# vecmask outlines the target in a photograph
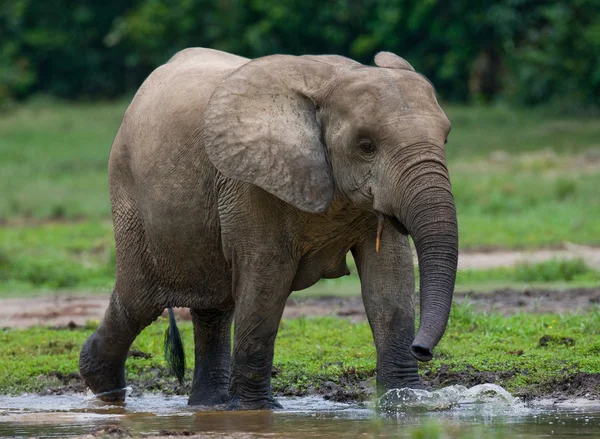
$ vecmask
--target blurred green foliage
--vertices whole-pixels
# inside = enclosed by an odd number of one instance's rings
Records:
[[[275,53],[337,53],[370,64],[376,51],[388,50],[402,55],[434,82],[442,98],[456,101],[502,99],[525,104],[557,102],[570,108],[594,106],[600,93],[600,3],[596,0],[499,0],[488,2],[429,0],[338,0],[323,2],[312,0],[85,0],[78,1],[5,0],[0,7],[0,101],[23,98],[35,92],[43,92],[67,98],[116,96],[135,89],[155,66],[167,61],[176,52],[186,47],[204,46],[252,57]]]

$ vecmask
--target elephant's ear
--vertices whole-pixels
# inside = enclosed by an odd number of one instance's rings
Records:
[[[304,211],[315,213],[326,212],[333,197],[334,187],[332,173],[322,141],[321,129],[317,114],[318,104],[329,88],[335,76],[334,68],[324,63],[292,56],[277,55],[257,59],[242,66],[227,77],[214,92],[205,111],[203,136],[208,156],[217,169],[226,177],[252,183]]]
[[[380,52],[376,54],[374,61],[376,65],[380,67],[389,68],[409,70],[414,71],[414,68],[404,59],[393,53],[389,52]]]

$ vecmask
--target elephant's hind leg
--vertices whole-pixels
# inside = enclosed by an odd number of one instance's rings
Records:
[[[127,307],[120,299],[118,292],[115,290],[112,294],[109,306],[100,325],[85,343],[80,354],[79,369],[82,377],[89,388],[102,400],[108,402],[122,402],[126,397],[125,384],[125,363],[130,346],[136,337],[142,330],[159,316],[163,310],[157,307],[156,309],[146,308],[143,313]]]
[[[189,405],[215,405],[227,403],[229,399],[229,388],[231,344],[231,327],[233,315],[233,310],[205,310],[191,309],[194,328],[195,354],[195,368],[191,394],[189,400]]]

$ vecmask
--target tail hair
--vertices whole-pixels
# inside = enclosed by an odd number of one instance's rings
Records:
[[[185,354],[183,346],[183,343],[179,329],[178,329],[174,313],[173,308],[168,308],[169,320],[169,326],[165,332],[164,341],[164,355],[171,372],[176,376],[181,386],[183,384],[185,371]]]

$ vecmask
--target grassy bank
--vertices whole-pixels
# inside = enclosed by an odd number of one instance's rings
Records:
[[[574,315],[516,315],[505,317],[474,312],[467,303],[453,310],[448,328],[432,362],[420,365],[424,380],[442,386],[458,382],[467,385],[495,381],[514,393],[527,396],[551,395],[560,390],[566,394],[584,390],[577,387],[569,388],[565,383],[586,379],[585,392],[595,395],[600,391],[600,345],[598,341],[600,313],[596,308],[584,314]],[[357,323],[335,318],[301,318],[282,322],[277,340],[273,384],[276,393],[282,395],[301,395],[313,392],[326,393],[334,391],[336,398],[364,398],[370,395],[375,365],[375,353],[368,323]],[[77,374],[77,360],[81,345],[93,330],[93,324],[88,327],[71,329],[50,329],[38,327],[23,330],[5,329],[0,333],[0,394],[10,393],[55,391],[60,389],[83,390]],[[167,375],[162,354],[162,343],[166,322],[158,322],[146,329],[138,338],[132,348],[137,352],[127,362],[128,382],[143,391],[188,392],[193,366],[193,339],[191,323],[187,322],[181,324],[188,363],[186,388],[178,388],[175,379]]]
[[[482,291],[491,291],[497,289],[510,288],[518,290],[546,288],[555,289],[560,289],[582,287],[597,287],[600,283],[600,272],[589,267],[580,258],[570,260],[551,260],[539,263],[521,263],[511,267],[503,267],[487,269],[460,269],[457,273],[455,290],[459,292]],[[349,264],[352,274],[346,277],[335,279],[325,279],[308,289],[293,294],[304,296],[319,296],[328,295],[343,296],[360,295],[360,281],[353,262],[349,257]],[[417,288],[418,286],[418,269],[414,269]]]
[[[67,104],[39,101],[19,108],[13,112],[0,114],[0,153],[2,157],[0,164],[0,184],[5,195],[0,199],[0,219],[4,221],[23,218],[54,219],[82,217],[91,218],[106,217],[110,215],[107,180],[107,163],[111,144],[127,106],[126,102],[94,104]]]
[[[55,223],[23,227],[5,227],[0,230],[2,246],[0,250],[0,296],[22,296],[26,294],[53,294],[58,291],[110,292],[114,283],[115,264],[114,243],[110,221],[85,221],[74,223]],[[513,267],[478,270],[459,270],[457,277],[457,290],[464,291],[485,289],[489,286],[511,287],[518,289],[529,286],[596,286],[600,283],[600,272],[589,267],[581,260],[554,260],[533,264],[521,264]],[[360,291],[358,275],[352,259],[349,255],[348,260],[353,275],[337,279],[323,280],[313,288],[298,293],[302,295],[357,295]]]
[[[76,223],[58,223],[32,227],[5,227],[0,229],[0,241],[3,245],[0,249],[0,294],[9,292],[17,296],[38,291],[72,290],[76,289],[90,291],[109,292],[114,284],[115,265],[114,241],[111,222],[105,221],[87,221]]]

